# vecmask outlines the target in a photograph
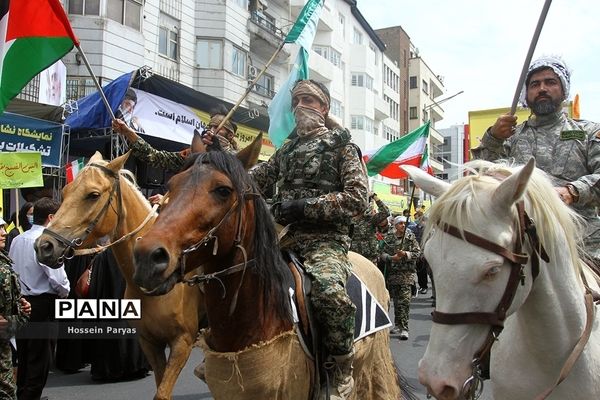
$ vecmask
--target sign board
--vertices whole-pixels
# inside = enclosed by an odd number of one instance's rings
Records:
[[[10,153],[4,152],[0,154],[0,188],[6,189],[11,188],[42,187],[43,183],[41,159],[41,154],[38,152],[16,152]]]
[[[60,167],[60,161],[63,130],[63,125],[55,123],[11,113],[5,112],[0,117],[0,152],[15,152],[32,151],[41,153],[41,157],[42,166],[56,167]]]

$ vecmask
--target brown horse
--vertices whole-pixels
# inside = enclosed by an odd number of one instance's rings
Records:
[[[132,280],[134,268],[132,254],[136,236],[143,234],[154,222],[156,215],[136,235],[127,236],[142,224],[152,211],[148,202],[134,184],[130,172],[122,169],[129,153],[117,158],[110,162],[104,161],[97,152],[73,182],[63,188],[63,201],[53,220],[36,244],[37,258],[46,265],[58,265],[61,257],[72,255],[74,249],[92,248],[99,238],[109,235],[112,242],[125,238],[113,246],[113,252],[126,282],[125,299],[141,299],[142,319],[132,323],[136,328],[141,346],[154,371],[157,388],[155,399],[170,399],[177,378],[189,356],[198,331],[199,316],[204,314],[202,294],[196,287],[181,285],[166,295],[159,297],[144,295]],[[167,360],[165,354],[167,345],[171,349]]]
[[[154,225],[136,244],[134,254],[136,269],[133,279],[145,292],[160,295],[175,289],[195,266],[202,265],[202,273],[192,280],[203,284],[209,327],[200,342],[206,357],[206,381],[215,399],[311,399],[314,388],[312,359],[303,351],[295,333],[289,305],[289,270],[282,259],[272,218],[254,183],[244,168],[249,166],[247,148],[234,156],[221,152],[200,153],[188,161],[188,167],[169,181],[170,198]],[[389,346],[389,332],[382,330],[355,343],[355,389],[351,399],[400,399],[401,391]],[[351,253],[355,272],[369,287],[379,302],[385,307],[389,304],[389,297],[381,274],[374,265],[361,256]]]

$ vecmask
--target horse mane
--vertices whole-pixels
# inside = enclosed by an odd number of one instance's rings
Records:
[[[480,160],[475,160],[465,164],[465,168],[472,173],[455,181],[449,189],[433,203],[429,210],[428,222],[423,237],[428,238],[431,232],[442,223],[448,223],[457,227],[460,231],[464,231],[465,227],[475,225],[474,216],[476,211],[486,214],[475,193],[488,192],[482,196],[490,196],[500,183],[497,177],[502,176],[507,177],[521,168],[509,163],[496,163]],[[555,249],[554,243],[562,236],[566,240],[574,268],[578,271],[581,267],[579,255],[580,246],[582,242],[583,220],[578,214],[560,200],[548,175],[541,170],[536,168],[533,172],[524,195],[525,208],[529,216],[534,220],[540,240],[547,251],[565,251],[561,249]],[[516,207],[512,207],[512,217],[514,221],[518,221],[518,217]]]
[[[254,213],[254,235],[253,244],[255,267],[249,270],[257,275],[259,287],[262,288],[264,298],[267,306],[272,306],[280,319],[291,320],[291,313],[287,287],[289,287],[287,264],[283,259],[278,244],[278,238],[272,216],[254,181],[247,172],[240,161],[235,156],[223,151],[211,151],[203,153],[195,153],[186,160],[183,170],[209,163],[214,169],[227,175],[230,179],[239,198],[245,193],[259,194],[253,197]],[[192,173],[191,184],[194,185],[199,182],[204,173],[200,168],[195,168]],[[241,211],[244,201],[239,201],[237,211]]]

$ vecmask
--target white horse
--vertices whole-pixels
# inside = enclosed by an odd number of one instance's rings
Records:
[[[424,191],[439,197],[431,207],[424,251],[433,273],[437,296],[437,311],[444,315],[459,313],[493,315],[505,292],[511,271],[518,263],[512,263],[505,257],[471,242],[466,231],[506,249],[511,253],[525,253],[528,257],[519,256],[524,267],[523,281],[517,284],[513,301],[508,310],[503,330],[491,350],[490,375],[493,395],[496,400],[531,400],[553,387],[549,399],[600,399],[600,318],[590,296],[584,301],[584,279],[595,292],[599,290],[595,275],[579,259],[578,248],[583,230],[576,214],[560,200],[549,179],[542,171],[535,169],[533,158],[525,167],[517,168],[479,161],[467,164],[471,169],[476,168],[479,172],[460,179],[451,185],[435,178],[414,167],[403,167]],[[419,365],[419,380],[436,399],[473,398],[467,380],[474,375],[473,356],[486,342],[491,325],[462,322],[450,324],[433,323],[428,347]],[[549,263],[537,257],[530,240],[524,239],[522,251],[517,247],[520,235],[517,204],[524,200],[524,210],[536,224],[539,240],[549,256]],[[554,386],[565,363],[587,327],[591,327],[591,335],[569,374],[559,386]],[[533,280],[532,260],[539,259],[539,276]],[[452,232],[443,228],[449,226],[458,228]]]

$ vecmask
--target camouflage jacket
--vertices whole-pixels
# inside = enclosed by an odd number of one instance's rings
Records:
[[[179,172],[185,161],[184,152],[173,152],[155,149],[142,138],[138,138],[134,143],[130,144],[133,156],[142,161],[154,167],[165,169],[174,172]],[[217,135],[222,150],[235,154],[237,152],[229,141],[224,137]]]
[[[267,162],[258,165],[249,172],[263,192],[275,183],[278,190],[273,200],[277,202],[292,200],[305,199],[304,219],[291,225],[289,232],[294,241],[317,240],[322,236],[338,241],[348,249],[350,245],[349,228],[351,224],[351,218],[364,212],[367,205],[368,179],[357,146],[350,142],[350,134],[347,130],[333,129],[320,135],[302,138],[296,137],[284,144]]]
[[[503,141],[492,137],[489,128],[483,136],[480,146],[472,150],[474,157],[491,161],[502,159],[513,160],[518,164],[524,164],[533,156],[536,161],[536,166],[550,175],[556,187],[570,183],[578,189],[579,201],[571,206],[588,221],[588,234],[598,238],[595,242],[600,242],[600,221],[597,217],[595,208],[600,206],[600,124],[588,121],[570,119],[561,112],[544,117],[531,117],[516,128],[515,134]]]
[[[351,250],[362,255],[372,261],[376,260],[378,253],[377,226],[377,222],[390,215],[390,211],[383,201],[378,198],[376,202],[378,211],[371,215],[365,215],[364,213],[354,218],[354,225],[352,239]]]
[[[403,243],[401,235],[399,238],[396,234],[395,229],[390,228],[384,235],[384,239],[380,242],[381,246],[381,252],[393,256],[398,252],[402,250],[407,252],[407,256],[398,261],[391,261],[390,265],[388,265],[387,272],[388,278],[403,272],[416,272],[416,262],[422,253],[418,242],[414,234],[410,229],[406,228],[406,233]]]
[[[8,330],[5,335],[0,335],[0,338],[5,340],[12,336],[20,327],[28,321],[28,316],[23,313],[20,306],[19,301],[21,297],[21,290],[18,275],[11,267],[12,261],[4,251],[0,251],[0,313],[8,322]]]

